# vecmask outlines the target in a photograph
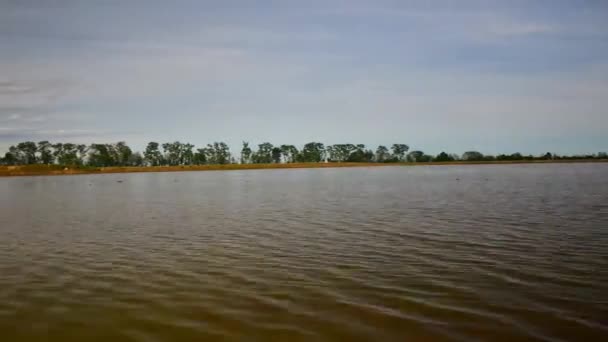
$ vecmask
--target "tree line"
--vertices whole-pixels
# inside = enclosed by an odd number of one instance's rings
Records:
[[[197,149],[193,144],[176,141],[167,143],[149,142],[142,153],[133,151],[125,142],[85,144],[40,142],[27,141],[9,147],[9,151],[0,160],[0,165],[24,165],[35,164],[106,167],[111,166],[171,166],[221,164],[309,163],[330,162],[365,162],[386,163],[409,162],[421,163],[428,162],[473,161],[517,161],[540,160],[581,159],[608,159],[606,152],[586,155],[562,156],[556,154],[548,153],[539,156],[523,155],[519,153],[494,155],[485,155],[477,151],[468,151],[460,155],[442,152],[437,155],[430,155],[418,150],[411,151],[407,144],[393,144],[390,148],[381,144],[374,150],[368,148],[363,144],[335,144],[326,146],[319,142],[309,142],[299,149],[294,145],[274,145],[268,142],[260,143],[254,151],[248,142],[243,142],[240,154],[234,155],[230,152],[229,146],[223,142],[216,142]]]

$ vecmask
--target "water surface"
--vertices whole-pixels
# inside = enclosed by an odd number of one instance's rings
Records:
[[[542,341],[599,340],[608,337],[608,164],[571,164],[563,165],[509,165],[402,167],[120,174],[0,179],[0,331],[4,341],[192,341],[196,340],[281,341],[381,341],[432,340]]]

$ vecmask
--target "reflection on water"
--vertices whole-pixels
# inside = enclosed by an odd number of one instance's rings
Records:
[[[278,340],[393,341],[416,340],[599,340],[608,335],[608,165],[573,165],[459,166],[237,171],[20,178],[0,179],[0,329],[3,341],[83,341]]]

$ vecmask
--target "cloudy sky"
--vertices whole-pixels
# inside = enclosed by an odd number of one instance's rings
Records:
[[[198,145],[225,140],[237,151],[241,141],[303,144],[315,140],[327,143],[364,143],[371,146],[400,142],[428,152],[478,150],[487,153],[513,152],[536,153],[546,152],[577,153],[608,151],[608,1],[480,1],[343,1],[321,0],[293,1],[256,1],[0,0],[0,151],[19,141],[108,142],[124,140],[139,150],[149,141],[187,141]]]

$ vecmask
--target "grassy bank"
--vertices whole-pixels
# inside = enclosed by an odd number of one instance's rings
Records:
[[[377,166],[387,165],[389,164],[367,163],[292,163],[290,164],[242,164],[208,165],[172,166],[140,167],[98,167],[76,166],[40,165],[0,166],[0,176],[24,176],[47,175],[66,175],[89,174],[122,173],[153,172],[203,171],[232,170],[275,169],[306,168],[346,167]]]
[[[304,163],[276,164],[243,164],[209,165],[175,166],[141,167],[100,167],[45,165],[29,165],[7,166],[0,166],[0,177],[21,176],[60,175],[94,174],[115,173],[156,172],[197,171],[230,170],[275,169],[310,168],[360,167],[414,166],[445,165],[473,165],[488,164],[492,165],[511,164],[540,164],[555,163],[608,162],[606,159],[585,159],[581,160],[545,160],[523,161],[494,161],[472,162],[463,161],[443,162],[415,163]]]

